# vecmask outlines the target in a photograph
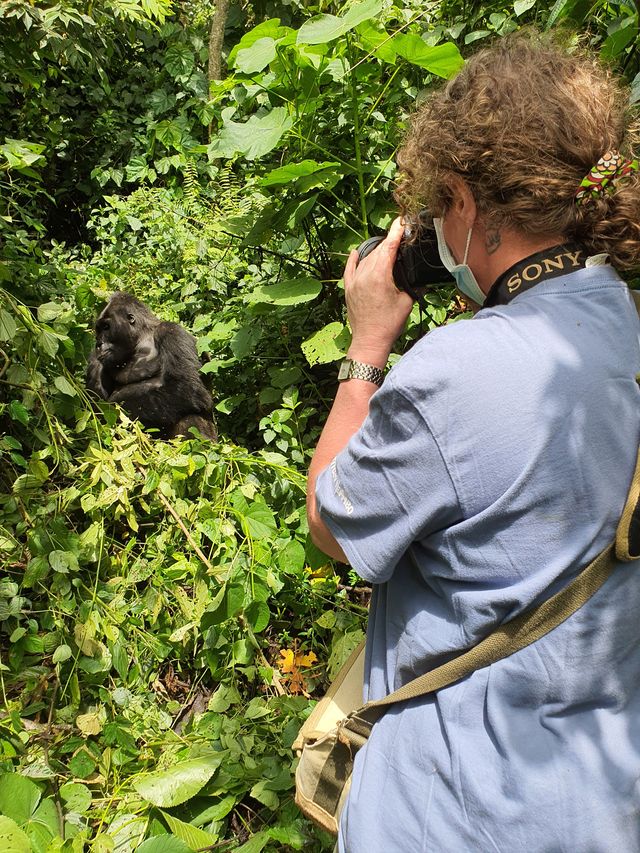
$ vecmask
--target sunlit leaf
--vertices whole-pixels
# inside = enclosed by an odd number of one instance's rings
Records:
[[[393,45],[398,55],[440,77],[449,78],[455,75],[463,65],[464,61],[456,45],[450,42],[430,47],[418,36],[414,34],[401,34],[394,38]]]
[[[326,363],[339,360],[344,357],[349,336],[348,329],[341,323],[336,321],[325,326],[301,344],[301,348],[307,360],[310,365]]]
[[[272,186],[286,184],[291,182],[301,177],[309,175],[322,170],[334,167],[340,165],[336,162],[332,161],[318,162],[309,159],[298,162],[289,163],[273,170],[260,180],[261,186]]]
[[[266,504],[258,502],[252,502],[243,514],[243,519],[251,536],[256,539],[267,538],[275,533],[277,529],[277,523],[273,511]]]
[[[261,853],[269,841],[270,839],[270,831],[260,831],[254,835],[245,843],[235,849],[234,853]]]
[[[166,821],[169,828],[175,837],[186,843],[190,850],[200,850],[214,845],[218,839],[218,836],[214,835],[188,823],[180,820],[166,811],[162,811],[163,816]]]
[[[238,50],[235,62],[235,67],[240,71],[244,73],[251,73],[260,71],[270,64],[277,55],[277,43],[273,38],[265,37],[257,40],[252,46]]]
[[[41,799],[41,792],[38,786],[32,781],[17,773],[5,773],[0,778],[0,813],[14,820],[19,824],[25,824],[36,809]],[[0,850],[5,850],[0,844]]]
[[[357,31],[363,44],[366,49],[374,52],[376,56],[382,60],[394,64],[397,55],[393,45],[394,41],[393,37],[389,35],[381,24],[375,20],[368,20],[358,25]]]
[[[104,710],[102,710],[102,714],[98,711],[78,715],[76,719],[76,725],[83,735],[90,736],[99,734],[102,730],[104,723]]]
[[[190,853],[191,849],[184,841],[172,835],[160,835],[143,842],[140,846],[136,848],[136,853]]]
[[[107,828],[108,836],[112,839],[115,845],[114,853],[132,853],[138,849],[146,830],[148,821],[146,816],[141,816],[128,813],[122,813],[114,817],[111,823]]]
[[[60,787],[60,795],[65,804],[67,809],[80,814],[84,814],[90,807],[92,800],[92,794],[88,787],[80,783],[69,782]]]
[[[63,376],[55,377],[54,382],[55,387],[64,394],[68,396],[77,396],[77,391],[75,387]]]
[[[273,18],[260,23],[251,30],[244,34],[240,42],[233,47],[229,54],[227,62],[230,67],[234,67],[236,57],[241,50],[245,50],[249,48],[259,40],[265,38],[279,39],[284,36],[287,32],[291,32],[290,28],[280,26],[280,18]]]
[[[316,298],[320,293],[322,289],[321,283],[312,277],[304,277],[271,285],[261,286],[254,289],[251,293],[251,302],[262,302],[279,306],[290,306],[307,302]]]
[[[71,658],[72,656],[72,650],[67,644],[63,644],[58,646],[54,652],[52,658],[52,662],[55,664],[62,663]]]
[[[277,107],[262,116],[253,115],[245,122],[241,123],[230,120],[225,122],[219,135],[208,147],[209,156],[213,158],[230,158],[239,153],[250,160],[259,158],[270,152],[278,143],[282,137],[291,127],[293,122],[285,107]]]
[[[28,837],[20,827],[12,819],[0,814],[0,849],[5,853],[32,853],[31,844]]]
[[[158,771],[138,776],[133,785],[138,793],[147,801],[156,806],[164,808],[179,805],[197,794],[208,781],[219,766],[222,760],[222,756],[208,756],[178,763],[166,770]]]
[[[345,15],[340,17],[328,14],[318,16],[304,23],[298,31],[297,44],[319,44],[331,41],[341,36],[361,23],[376,16],[380,13],[382,6],[381,0],[364,0],[351,6]]]
[[[514,5],[514,11],[515,15],[519,17],[527,11],[535,6],[536,0],[515,0]]]

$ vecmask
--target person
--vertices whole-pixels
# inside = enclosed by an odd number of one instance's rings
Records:
[[[308,515],[312,539],[331,557],[350,564],[373,588],[367,632],[364,700],[375,700],[470,648],[500,625],[559,591],[613,539],[633,474],[640,437],[640,326],[631,295],[619,272],[637,267],[640,259],[640,178],[634,152],[639,135],[628,114],[626,88],[594,60],[531,33],[507,38],[471,57],[457,76],[420,105],[398,161],[403,175],[396,196],[405,219],[425,208],[433,215],[441,259],[478,310],[473,317],[436,328],[417,342],[378,383],[411,308],[411,299],[393,286],[392,267],[404,231],[398,219],[378,248],[360,262],[352,252],[344,276],[353,363],[338,391],[309,470]],[[536,643],[444,689],[389,708],[356,756],[351,788],[341,819],[337,848],[344,853],[462,853],[525,850],[529,853],[630,853],[640,848],[640,580],[633,562],[619,564],[601,589],[575,614]]]

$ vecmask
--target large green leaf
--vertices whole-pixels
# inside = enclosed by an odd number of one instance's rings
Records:
[[[192,850],[198,850],[210,847],[218,841],[218,837],[188,823],[182,821],[167,812],[163,811],[162,813],[170,830],[175,836],[186,844]]]
[[[450,42],[433,47],[429,47],[420,37],[414,34],[402,34],[395,37],[393,41],[393,46],[397,53],[411,63],[423,68],[436,75],[447,79],[453,77],[465,63],[456,45]]]
[[[260,180],[260,186],[270,186],[287,184],[301,177],[305,177],[321,170],[328,169],[339,165],[336,161],[318,162],[308,159],[298,162],[293,162],[275,169],[270,172]]]
[[[187,45],[177,43],[170,46],[167,50],[164,59],[164,65],[169,74],[175,78],[188,76],[193,69],[195,60],[193,52]]]
[[[222,761],[221,757],[212,755],[179,763],[168,769],[139,776],[134,784],[135,789],[146,800],[156,806],[163,808],[172,807],[185,802],[197,794],[209,780]]]
[[[73,385],[63,376],[59,376],[54,378],[54,384],[56,388],[64,394],[68,396],[77,396],[77,392]]]
[[[276,107],[266,114],[261,116],[253,115],[244,123],[229,121],[225,122],[219,136],[209,145],[208,150],[209,155],[214,158],[231,158],[236,154],[241,154],[248,159],[256,159],[268,153],[277,145],[281,138],[292,126],[292,121],[285,107]]]
[[[375,17],[380,13],[382,6],[381,0],[364,0],[351,6],[345,15],[340,17],[328,14],[317,16],[302,25],[298,32],[297,39],[297,44],[320,44],[328,42],[340,37],[361,23]]]
[[[236,58],[240,51],[248,49],[259,40],[265,38],[279,39],[288,32],[291,32],[290,28],[280,26],[280,18],[273,18],[259,24],[243,36],[239,43],[234,46],[230,52],[227,61],[228,67],[234,67]]]
[[[261,71],[274,60],[277,54],[277,43],[272,37],[265,37],[257,40],[254,44],[249,47],[239,50],[236,57],[235,65],[238,70],[244,73],[251,73]]]
[[[638,28],[635,24],[636,16],[627,19],[630,23],[608,36],[601,48],[600,55],[604,60],[612,60],[619,56],[631,42],[635,40],[638,34]]]
[[[29,779],[17,773],[5,773],[0,778],[0,813],[14,820],[21,825],[28,821],[36,809],[41,798],[41,792],[37,785]]]
[[[514,5],[514,11],[515,15],[519,17],[534,6],[535,6],[535,0],[515,0]]]
[[[277,530],[277,523],[274,514],[270,508],[264,503],[255,501],[249,504],[243,515],[243,519],[246,524],[247,529],[252,538],[259,539],[266,539],[272,537]]]
[[[366,50],[371,51],[379,58],[387,62],[394,64],[396,59],[396,53],[393,47],[393,37],[388,34],[382,25],[375,21],[370,20],[364,22],[358,26],[357,31],[363,46]]]
[[[261,853],[261,852],[270,840],[271,836],[270,832],[267,830],[263,830],[254,835],[240,847],[236,848],[235,853]]]
[[[332,322],[315,333],[301,344],[301,348],[310,365],[332,362],[344,357],[349,335],[348,331],[341,322]]]
[[[146,816],[141,817],[130,813],[117,814],[107,829],[107,833],[114,843],[114,853],[131,853],[138,849],[147,829],[148,819]]]
[[[49,849],[51,840],[55,837],[59,837],[60,829],[59,817],[56,805],[52,798],[49,797],[43,800],[30,819],[23,827],[31,843],[32,853],[46,853]]]
[[[149,839],[136,848],[137,853],[190,853],[191,849],[184,841],[172,835],[162,835]]]
[[[274,285],[267,285],[258,287],[250,293],[250,301],[272,304],[279,306],[290,306],[304,303],[315,299],[321,292],[322,286],[319,281],[311,277],[304,277],[290,280]]]
[[[27,836],[13,820],[3,815],[0,815],[0,850],[4,853],[32,853],[31,845]]]
[[[0,309],[0,341],[8,341],[12,340],[16,333],[17,329],[17,324],[12,315],[3,309]]]

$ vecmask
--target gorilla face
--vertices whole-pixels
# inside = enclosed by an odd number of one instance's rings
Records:
[[[135,335],[131,334],[129,325],[135,326],[135,318],[131,315],[125,319],[107,308],[101,315],[96,324],[96,354],[98,359],[104,367],[118,366],[127,362],[131,357],[135,349]]]
[[[105,368],[113,368],[126,364],[133,356],[140,336],[146,326],[148,310],[144,305],[126,294],[116,293],[102,312],[96,323],[96,357]]]

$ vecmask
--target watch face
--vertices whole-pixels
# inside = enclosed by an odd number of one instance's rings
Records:
[[[352,361],[351,359],[346,359],[341,362],[338,374],[338,381],[343,381],[349,378]]]

